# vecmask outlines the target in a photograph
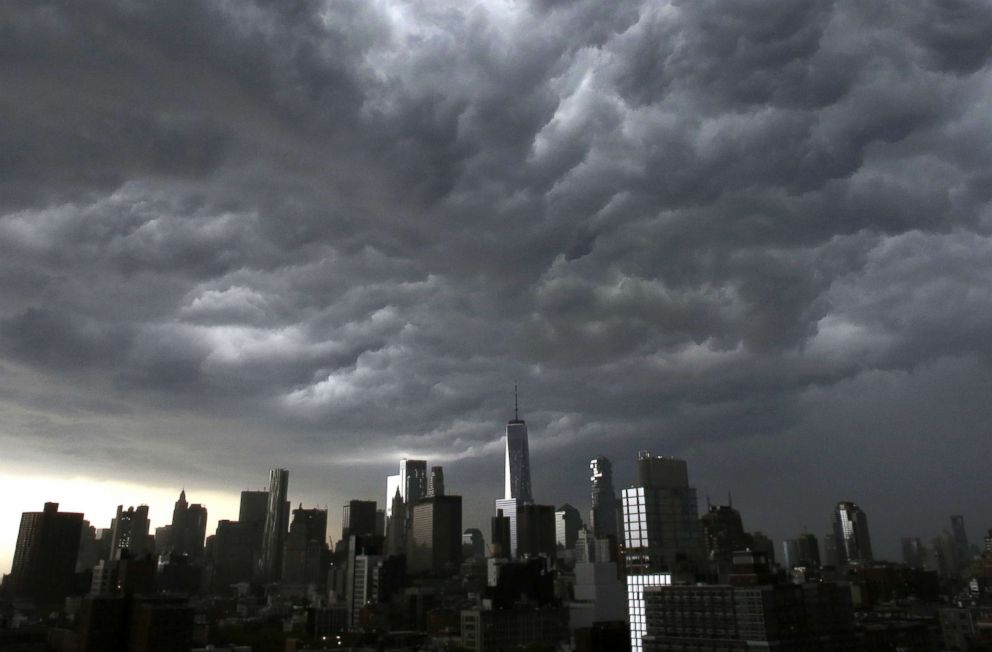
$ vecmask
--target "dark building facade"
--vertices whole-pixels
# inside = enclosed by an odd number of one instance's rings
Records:
[[[288,526],[288,513],[285,507],[288,491],[289,472],[284,469],[271,469],[262,545],[261,564],[261,578],[268,582],[279,581],[282,568],[282,557]]]
[[[590,461],[591,504],[590,517],[590,525],[595,539],[601,539],[611,537],[617,538],[617,513],[620,507],[613,484],[612,464],[607,457],[598,457]]]
[[[342,541],[347,542],[349,537],[353,535],[362,537],[373,536],[377,534],[377,503],[373,501],[351,500],[342,507]]]
[[[12,595],[23,598],[29,598],[41,603],[59,602],[73,591],[76,564],[83,525],[83,513],[58,512],[58,503],[45,503],[43,512],[26,512],[22,514],[9,580]]]
[[[457,573],[462,557],[462,496],[445,495],[432,497],[423,499],[414,506],[408,557],[408,569],[413,574],[429,573],[435,575],[447,575]]]
[[[555,558],[557,553],[555,514],[555,508],[551,505],[517,504],[517,557],[521,559],[539,557]]]

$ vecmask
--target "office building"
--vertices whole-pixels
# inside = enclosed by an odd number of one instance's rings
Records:
[[[351,535],[360,536],[369,536],[376,535],[377,505],[375,501],[351,500],[343,506],[342,519],[342,541],[346,542]]]
[[[260,541],[261,528],[257,528],[253,523],[227,520],[220,520],[213,538],[212,553],[212,582],[215,589],[224,590],[236,583],[251,581],[258,558],[257,551],[261,548],[255,543]]]
[[[445,493],[443,467],[437,466],[432,466],[428,480],[428,489],[427,496],[431,497],[436,496],[443,496]]]
[[[612,536],[617,538],[617,513],[619,509],[619,504],[613,484],[612,464],[608,458],[600,456],[590,461],[591,500],[590,519],[590,525],[594,538],[602,539]]]
[[[972,556],[965,526],[964,515],[953,515],[950,517],[951,523],[951,533],[953,537],[959,566],[963,566],[970,561]]]
[[[622,501],[627,568],[629,573],[642,574],[666,571],[687,578],[694,578],[695,574],[703,565],[704,552],[697,509],[696,490],[689,486],[686,461],[679,459],[653,456],[643,451],[638,458],[639,485],[622,491]]]
[[[703,540],[705,548],[709,578],[718,582],[727,582],[732,565],[733,552],[750,548],[752,541],[751,536],[745,532],[740,513],[731,505],[713,505],[708,502],[707,510],[700,518]]]
[[[392,517],[393,513],[392,508],[394,496],[398,493],[402,503],[403,490],[401,487],[401,474],[387,476],[387,481],[385,505],[386,526],[387,530],[389,526],[388,520]]]
[[[522,504],[517,506],[515,558],[523,559],[540,557],[552,560],[556,558],[557,552],[555,518],[555,508],[551,505]]]
[[[484,536],[482,532],[474,527],[463,530],[462,539],[463,558],[469,559],[474,558],[481,559],[486,557],[486,549]]]
[[[508,559],[512,558],[511,533],[511,519],[504,513],[502,509],[498,509],[496,516],[492,517],[491,522],[491,538],[490,557],[498,559]]]
[[[798,565],[811,569],[819,569],[821,565],[821,560],[818,541],[815,535],[804,531],[796,540],[798,548]]]
[[[833,531],[836,548],[838,565],[845,565],[865,563],[873,560],[873,555],[866,514],[855,503],[843,501],[838,503],[833,513]]]
[[[187,501],[185,492],[183,489],[175,505],[171,527],[168,533],[168,541],[161,544],[158,540],[158,530],[156,530],[156,549],[165,548],[173,553],[198,558],[202,556],[207,524],[207,511],[204,506],[197,504],[190,505]]]
[[[509,539],[508,544],[508,548],[504,548],[504,556],[509,559],[515,559],[517,556],[517,533],[518,535],[517,523],[518,507],[521,503],[515,498],[508,499],[499,499],[495,501],[497,515],[502,514],[503,517],[507,519],[506,527],[507,525]],[[494,537],[493,542],[498,542]]]
[[[556,541],[557,545],[566,550],[572,549],[575,545],[580,530],[582,529],[583,525],[580,513],[576,508],[567,503],[559,507],[555,514],[555,521]]]
[[[384,559],[383,552],[383,540],[379,537],[363,537],[351,535],[347,543],[347,573],[345,583],[345,602],[347,610],[347,621],[349,629],[356,629],[360,621],[360,612],[366,605],[375,600],[374,584],[376,567]]]
[[[149,535],[148,505],[142,505],[124,510],[122,505],[119,505],[111,526],[112,534],[111,559],[119,559],[129,556],[133,558],[141,557],[152,553],[154,549],[154,541]]]
[[[427,462],[423,460],[412,460],[404,458],[400,463],[400,485],[401,495],[407,508],[408,518],[412,512],[412,506],[421,499],[427,496],[428,490],[428,481]]]
[[[28,512],[22,513],[10,574],[8,580],[12,595],[21,598],[29,598],[44,604],[59,602],[72,592],[77,558],[83,527],[83,513],[58,512],[58,503],[45,503],[42,512]]]
[[[407,528],[406,512],[400,492],[398,483],[390,507],[391,516],[389,516],[386,525],[386,554],[390,556],[397,556],[406,554]]]
[[[327,511],[319,509],[304,509],[301,504],[298,509],[292,511],[293,519],[286,540],[283,558],[282,582],[286,584],[309,585],[323,586],[326,582],[327,568],[329,557],[327,541]]]
[[[464,649],[476,652],[498,652],[528,649],[555,649],[568,640],[568,611],[565,607],[545,606],[540,608],[522,607],[507,609],[467,609],[461,611],[461,644]]]
[[[288,470],[275,468],[270,470],[267,507],[263,535],[261,561],[261,578],[266,582],[275,582],[279,581],[282,568],[282,557],[288,526],[288,515],[286,507],[289,474]]]
[[[457,574],[462,557],[462,496],[442,495],[424,498],[413,507],[413,521],[411,525],[407,568],[412,575],[427,574],[437,576]]]
[[[515,389],[515,403],[514,418],[506,425],[504,499],[515,499],[521,504],[527,504],[533,502],[530,467],[528,433],[525,421],[519,418],[519,409]]]
[[[695,585],[649,587],[644,593],[647,630],[643,643],[644,652],[670,652],[686,650],[743,651],[756,649],[844,652],[860,649],[860,640],[855,630],[854,614],[848,586],[830,583],[811,583],[800,585],[789,584],[752,586]]]
[[[630,631],[630,652],[643,652],[642,644],[643,638],[647,632],[647,623],[645,613],[645,591],[648,587],[659,586],[668,586],[672,584],[672,575],[668,573],[648,573],[644,574],[631,574],[626,577],[627,612]]]

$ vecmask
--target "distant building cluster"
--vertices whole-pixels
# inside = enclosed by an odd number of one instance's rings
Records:
[[[223,520],[207,535],[207,508],[179,494],[170,523],[150,531],[148,506],[120,506],[108,527],[97,528],[78,513],[60,512],[56,502],[22,516],[10,574],[4,577],[0,599],[0,649],[53,650],[57,652],[235,650],[550,650],[657,652],[774,650],[785,651],[980,650],[992,647],[992,531],[981,548],[970,545],[962,515],[951,516],[950,529],[927,543],[911,537],[902,539],[902,564],[875,560],[866,512],[852,501],[841,501],[833,508],[822,548],[816,534],[805,531],[777,546],[761,531],[748,531],[735,505],[707,503],[701,515],[686,460],[639,452],[635,481],[616,491],[612,460],[601,456],[589,461],[589,511],[535,500],[527,425],[516,409],[505,430],[503,490],[494,500],[488,533],[463,526],[462,496],[449,492],[443,468],[418,459],[399,459],[397,473],[386,478],[384,502],[356,497],[343,505],[340,537],[328,537],[327,510],[291,505],[287,469],[271,469],[265,489],[242,491],[238,520]]]

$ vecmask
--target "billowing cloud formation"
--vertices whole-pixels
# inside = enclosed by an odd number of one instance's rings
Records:
[[[944,514],[963,510],[983,528],[992,516],[980,501],[989,414],[978,388],[992,385],[992,111],[992,9],[982,1],[706,0],[656,2],[579,0],[220,2],[100,2],[15,2],[0,8],[0,394],[0,442],[15,464],[131,474],[127,479],[208,477],[220,487],[258,484],[269,465],[288,465],[298,486],[333,503],[355,492],[382,499],[379,477],[401,452],[446,462],[451,484],[469,494],[479,523],[499,486],[499,435],[514,381],[522,385],[542,501],[585,503],[585,461],[601,451],[616,458],[624,485],[637,449],[687,456],[700,491],[733,490],[749,524],[792,535],[802,524],[823,531],[832,501],[854,498],[888,530],[937,528]]]

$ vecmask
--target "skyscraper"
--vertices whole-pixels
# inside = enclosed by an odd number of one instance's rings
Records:
[[[462,496],[440,495],[423,499],[413,508],[413,521],[411,526],[410,551],[408,558],[408,568],[411,574],[427,573],[435,575],[451,575],[457,573],[461,559],[462,519]]]
[[[610,536],[617,537],[617,514],[618,504],[612,478],[612,463],[605,457],[598,457],[590,461],[591,502],[590,519],[592,531],[595,538],[606,538]]]
[[[427,496],[431,497],[436,496],[443,496],[445,493],[443,467],[437,466],[431,467],[430,475],[428,479],[428,487]]]
[[[323,585],[326,581],[327,570],[326,566],[329,552],[327,542],[327,511],[319,509],[304,509],[301,504],[298,509],[293,510],[293,520],[285,542],[282,573],[282,582],[290,584],[304,584]]]
[[[833,514],[833,528],[837,550],[838,564],[842,565],[869,562],[873,560],[873,555],[866,514],[853,502],[842,501],[837,504]]]
[[[342,507],[342,541],[346,543],[350,535],[363,536],[371,536],[376,535],[376,515],[377,503],[373,501],[351,500]]]
[[[519,418],[519,409],[515,390],[515,402],[514,419],[508,422],[506,429],[505,464],[505,492],[504,499],[516,499],[519,504],[528,504],[533,502],[529,456],[528,433],[525,421]]]
[[[635,573],[666,571],[692,577],[701,565],[703,554],[703,547],[697,510],[696,490],[689,486],[686,461],[680,459],[652,456],[646,452],[640,452],[638,461],[639,485],[622,491],[625,542],[628,569]]]
[[[555,531],[556,543],[564,549],[569,550],[573,548],[578,537],[578,532],[582,529],[583,525],[579,511],[574,507],[567,503],[556,509],[555,516]]]
[[[152,552],[153,547],[149,545],[149,532],[148,505],[142,505],[124,510],[122,505],[119,505],[111,526],[112,532],[111,559],[118,559],[129,556],[133,558],[141,557]]]
[[[14,596],[29,598],[45,603],[59,602],[72,591],[77,557],[83,525],[83,513],[58,513],[58,503],[45,503],[43,512],[26,512],[22,514],[9,580]]]
[[[171,529],[169,533],[169,548],[175,553],[192,557],[202,557],[207,521],[207,509],[203,506],[198,504],[188,505],[184,489],[182,490],[179,498],[175,504]]]
[[[261,574],[264,581],[274,582],[279,580],[282,569],[283,548],[288,528],[288,514],[285,507],[288,491],[288,470],[273,468],[270,472],[266,517],[263,535],[261,566]]]
[[[400,487],[401,495],[407,507],[408,518],[411,514],[412,506],[418,501],[428,495],[428,483],[427,462],[423,460],[412,460],[404,458],[400,463]]]
[[[965,527],[964,515],[952,515],[950,519],[952,528],[952,535],[954,540],[958,562],[961,566],[967,564],[971,559],[971,552]]]

